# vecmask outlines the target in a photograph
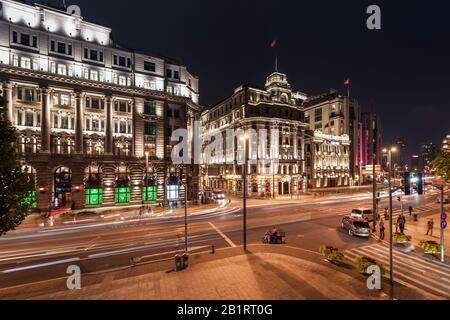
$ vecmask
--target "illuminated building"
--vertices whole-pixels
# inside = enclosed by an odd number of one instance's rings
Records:
[[[117,45],[111,40],[111,29],[85,21],[82,17],[78,7],[74,6],[61,10],[38,4],[30,5],[14,1],[2,0],[0,26],[0,79],[2,83],[2,93],[7,98],[8,118],[19,130],[18,154],[22,163],[36,174],[37,182],[36,190],[37,206],[45,211],[52,202],[55,208],[74,204],[78,208],[140,204],[144,199],[158,204],[183,199],[184,187],[182,183],[188,183],[188,200],[195,200],[198,195],[198,167],[189,165],[186,169],[171,165],[171,154],[173,144],[170,140],[172,131],[181,128],[191,129],[199,112],[198,79],[190,74],[185,66],[177,62],[128,49]]]

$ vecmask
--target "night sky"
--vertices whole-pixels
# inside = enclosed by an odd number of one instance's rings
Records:
[[[424,142],[434,142],[440,147],[446,134],[450,133],[450,25],[448,1],[333,1],[288,1],[229,1],[195,0],[145,1],[67,0],[67,4],[79,4],[85,19],[110,27],[116,41],[132,48],[181,59],[191,72],[200,78],[201,104],[207,106],[229,95],[239,84],[248,83],[263,85],[266,77],[274,68],[275,51],[269,47],[273,39],[278,39],[279,70],[287,74],[294,89],[313,95],[333,88],[345,93],[343,83],[346,78],[352,78],[351,94],[358,99],[364,111],[377,111],[382,119],[384,143],[388,143],[398,136],[406,139],[409,153],[419,153],[418,146]],[[366,8],[373,3],[382,8],[382,30],[370,31],[366,28]],[[53,4],[59,4],[63,1],[48,1]]]

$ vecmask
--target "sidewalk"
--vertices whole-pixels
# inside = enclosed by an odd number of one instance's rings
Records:
[[[367,277],[362,275],[351,265],[345,264],[338,266],[325,262],[321,254],[287,246],[269,246],[255,245],[249,247],[249,252],[244,255],[241,247],[218,250],[214,255],[207,253],[192,254],[190,258],[190,268],[178,273],[172,271],[172,261],[157,264],[150,264],[102,274],[82,276],[82,290],[68,291],[66,285],[66,278],[49,282],[32,284],[8,289],[0,289],[0,299],[27,299],[64,300],[68,299],[97,300],[115,300],[119,299],[142,300],[189,300],[193,299],[208,300],[302,300],[306,299],[323,300],[391,300],[391,291],[386,279],[383,280],[383,289],[379,291],[368,290],[366,285]],[[395,289],[395,299],[437,299],[431,295],[423,295],[409,288],[398,285]]]

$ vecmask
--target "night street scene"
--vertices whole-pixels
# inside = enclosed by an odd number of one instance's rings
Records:
[[[172,315],[201,318],[276,315],[276,301],[376,301],[450,301],[450,287],[450,115],[449,4],[419,1],[187,1],[170,1],[0,0],[0,300],[103,301],[127,300],[176,302]],[[221,308],[197,307],[191,302],[220,301]]]

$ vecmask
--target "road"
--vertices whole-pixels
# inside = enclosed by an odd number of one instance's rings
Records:
[[[74,264],[80,266],[83,273],[93,273],[111,269],[129,266],[131,258],[138,258],[139,263],[172,259],[174,255],[184,250],[184,221],[182,217],[170,218],[159,217],[153,218],[134,219],[41,229],[26,233],[13,233],[0,239],[0,288],[6,288],[18,285],[65,277],[67,266]],[[348,252],[379,243],[374,239],[353,238],[340,229],[342,217],[348,214],[352,208],[371,207],[371,200],[356,197],[348,200],[341,199],[321,201],[313,203],[284,203],[256,205],[248,207],[248,243],[259,243],[267,230],[277,226],[286,232],[288,245],[316,252],[321,244],[332,245]],[[213,245],[216,249],[243,245],[242,218],[240,203],[234,202],[228,206],[211,210],[205,213],[189,217],[189,252],[210,251]],[[412,205],[420,215],[437,212],[436,194],[426,196],[416,196],[404,201],[404,208]],[[387,207],[387,198],[380,203],[382,208]],[[399,203],[395,202],[396,211],[399,212]]]

